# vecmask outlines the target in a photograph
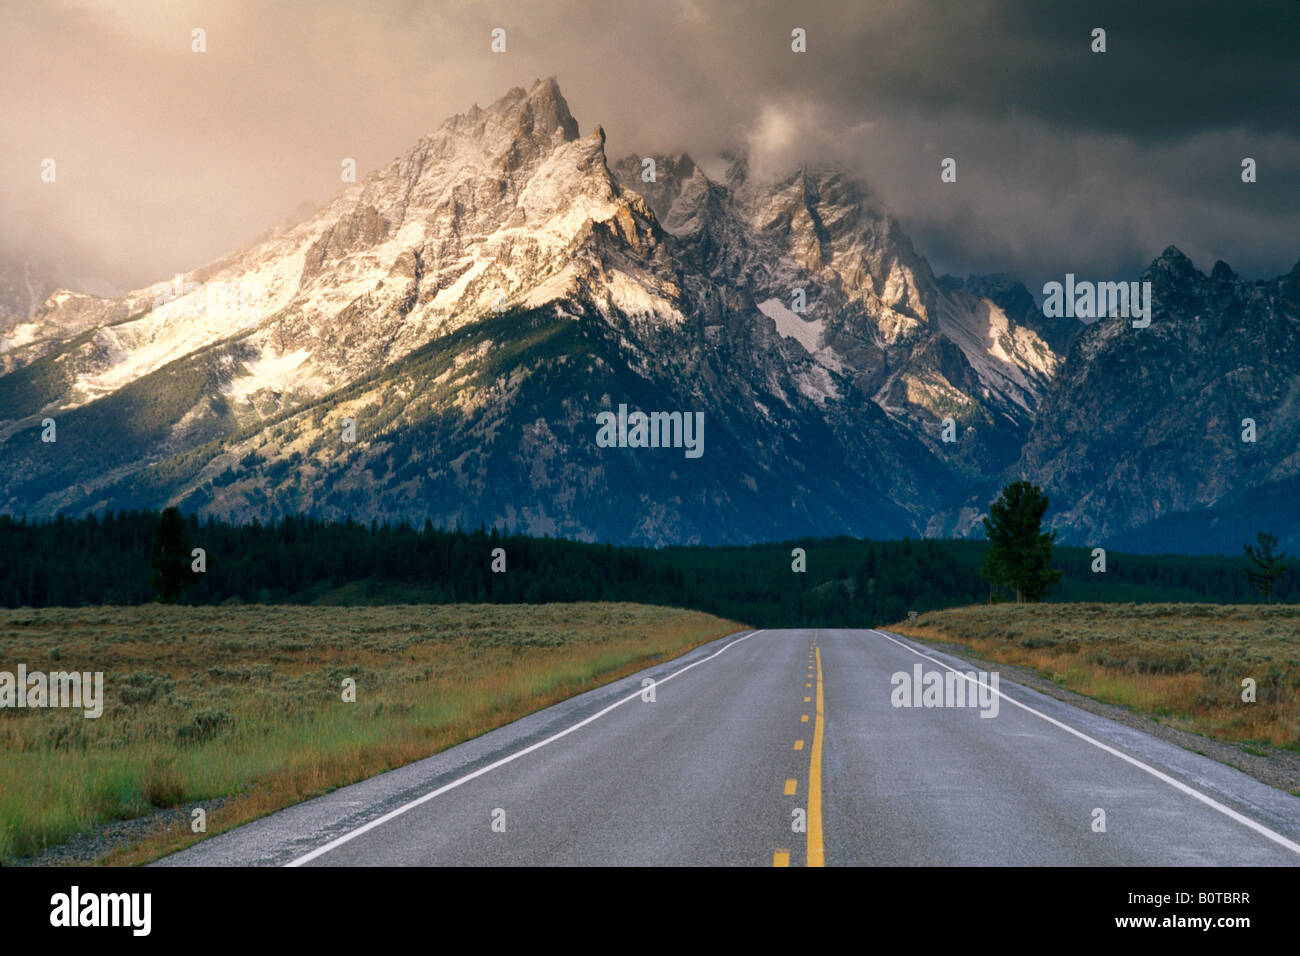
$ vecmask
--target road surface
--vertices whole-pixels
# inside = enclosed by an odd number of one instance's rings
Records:
[[[457,866],[464,865],[1300,865],[1300,799],[1218,763],[992,675],[883,630],[820,630],[742,632],[523,719],[433,757],[284,810],[163,859],[159,865]]]

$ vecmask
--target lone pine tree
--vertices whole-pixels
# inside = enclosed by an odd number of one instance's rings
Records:
[[[162,603],[176,603],[196,582],[190,567],[190,547],[186,522],[179,510],[174,507],[167,507],[162,513],[156,526],[151,549],[151,585],[157,600]]]
[[[1278,543],[1276,536],[1270,533],[1260,532],[1256,535],[1257,545],[1243,545],[1245,553],[1255,567],[1246,569],[1244,573],[1250,582],[1266,599],[1268,604],[1272,605],[1276,580],[1286,572],[1286,566],[1280,562],[1289,555],[1286,551],[1276,555],[1273,552]]]
[[[1048,507],[1048,499],[1039,487],[1027,481],[1018,481],[1005,487],[1000,496],[991,506],[990,515],[982,521],[990,544],[984,567],[984,576],[992,582],[1003,584],[1013,589],[1018,603],[1041,600],[1053,584],[1061,579],[1063,572],[1051,568],[1051,550],[1057,532],[1041,532],[1041,520]]]

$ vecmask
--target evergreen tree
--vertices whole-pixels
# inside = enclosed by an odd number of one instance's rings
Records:
[[[1272,604],[1276,580],[1285,573],[1287,567],[1279,562],[1288,556],[1287,551],[1277,555],[1272,554],[1278,542],[1276,537],[1271,533],[1259,532],[1257,536],[1257,546],[1245,545],[1244,550],[1246,555],[1255,565],[1254,569],[1247,568],[1244,573],[1250,582],[1266,599],[1268,604]]]
[[[1041,532],[1041,521],[1050,503],[1042,490],[1030,482],[1018,481],[1005,487],[999,499],[991,505],[990,514],[983,522],[990,545],[985,561],[983,574],[988,580],[1006,585],[1015,591],[1018,604],[1024,601],[1040,601],[1051,587],[1064,576],[1062,572],[1051,568],[1051,551],[1056,532]]]
[[[157,600],[162,603],[175,604],[196,582],[190,567],[191,552],[186,521],[177,508],[168,506],[161,515],[156,526],[151,551],[151,584]]]

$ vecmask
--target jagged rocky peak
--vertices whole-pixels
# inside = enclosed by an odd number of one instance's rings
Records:
[[[803,167],[769,185],[750,178],[739,192],[757,226],[786,244],[789,255],[807,270],[842,290],[849,300],[861,303],[880,323],[885,338],[892,341],[912,330],[929,324],[934,311],[936,287],[928,262],[916,252],[903,228],[865,186],[835,168]]]
[[[1204,275],[1197,270],[1191,260],[1174,245],[1169,245],[1153,262],[1147,271],[1149,278],[1166,278],[1178,281],[1192,279],[1205,279]]]
[[[928,313],[933,277],[924,258],[915,253],[909,238],[867,186],[835,167],[799,166],[773,175],[753,173],[747,153],[732,151],[720,156],[727,165],[719,183],[709,179],[690,155],[679,153],[655,157],[655,180],[643,182],[644,158],[630,155],[616,164],[616,173],[627,187],[642,193],[668,232],[682,237],[707,230],[714,244],[727,248],[721,255],[734,264],[760,256],[780,255],[832,286],[843,296],[863,303],[872,309],[882,305],[919,321]],[[739,236],[750,235],[750,242],[741,242]]]
[[[1217,260],[1212,269],[1210,276],[1211,280],[1218,282],[1229,282],[1239,278],[1235,272],[1227,263],[1222,260]]]
[[[535,82],[529,89],[513,88],[486,109],[476,106],[445,121],[436,131],[421,139],[412,149],[369,177],[361,190],[358,205],[373,205],[391,229],[401,224],[410,206],[424,207],[452,197],[445,196],[449,179],[479,183],[466,194],[453,197],[460,204],[478,205],[496,200],[513,201],[523,183],[556,149],[579,138],[578,126],[553,76]]]
[[[707,186],[707,180],[689,155],[683,151],[672,154],[643,156],[632,154],[623,157],[614,164],[612,171],[625,187],[640,194],[666,229],[677,233],[690,218],[689,212],[698,204],[699,190],[691,190],[694,180],[701,186]]]
[[[870,189],[840,168],[805,165],[775,173],[757,173],[745,154],[733,152],[720,157],[729,165],[718,182],[712,181],[690,155],[627,156],[614,166],[626,188],[643,194],[666,230],[677,239],[679,253],[705,273],[747,293],[763,314],[773,318],[782,336],[795,338],[828,367],[851,378],[858,387],[873,393],[905,358],[902,352],[953,322],[966,327],[962,348],[974,350],[979,364],[991,350],[994,369],[1008,363],[1028,369],[1054,367],[1056,359],[1018,353],[1043,349],[1013,327],[999,333],[1003,319],[983,321],[975,297],[949,301],[940,290],[927,261],[916,252],[904,230]],[[1012,391],[1031,403],[1039,385],[1007,367],[1008,383],[990,383],[990,391]],[[786,314],[800,289],[808,310],[801,319]],[[646,158],[654,159],[654,179],[643,178]]]
[[[598,125],[592,134],[583,138],[554,77],[538,80],[529,88],[515,87],[485,109],[478,106],[452,117],[383,169],[376,171],[361,185],[340,195],[316,216],[321,233],[305,259],[304,280],[325,272],[328,262],[394,240],[405,249],[418,249],[436,284],[453,283],[476,237],[482,239],[504,228],[527,228],[564,213],[567,204],[577,210],[580,197],[599,204],[613,201],[618,188],[605,164],[603,131]]]
[[[548,152],[564,142],[570,142],[578,138],[578,126],[559,88],[554,76],[535,82],[528,91],[516,87],[491,107],[488,114],[500,114],[504,126],[514,134],[510,149],[506,154],[507,160],[513,163],[537,152]]]
[[[578,126],[561,92],[555,75],[542,79],[537,79],[528,93],[529,111],[538,130],[543,132],[547,131],[560,130],[565,140],[569,141],[578,137]]]
[[[578,138],[578,126],[554,76],[536,80],[528,89],[513,87],[485,109],[475,104],[469,111],[452,116],[443,122],[433,136],[445,131],[464,136],[481,136],[492,127],[501,127],[507,132],[555,145]]]

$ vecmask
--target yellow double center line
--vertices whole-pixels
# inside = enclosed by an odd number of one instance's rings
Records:
[[[823,742],[824,708],[822,669],[819,646],[815,649],[816,665],[816,713],[809,774],[807,828],[807,867],[824,867],[824,858],[821,801],[822,797],[821,776],[821,758]]]

